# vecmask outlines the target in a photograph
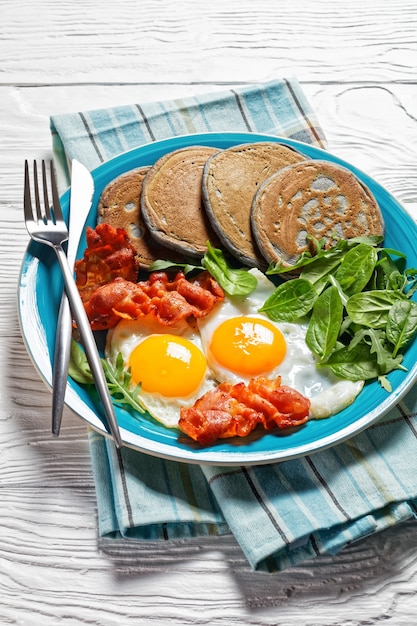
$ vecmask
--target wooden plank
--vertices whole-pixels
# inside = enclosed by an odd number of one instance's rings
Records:
[[[67,408],[59,440],[50,435],[50,394],[31,363],[20,334],[16,305],[16,288],[20,264],[28,239],[22,219],[23,160],[51,155],[49,116],[53,114],[189,95],[296,74],[319,117],[333,152],[368,172],[417,213],[417,79],[416,4],[410,0],[339,0],[295,0],[291,3],[244,0],[182,0],[113,1],[60,3],[3,0],[0,28],[0,233],[0,375],[3,382],[0,393],[0,623],[32,626],[55,624],[103,626],[149,624],[214,625],[347,626],[382,623],[388,626],[410,626],[416,613],[417,539],[415,523],[410,522],[350,546],[336,557],[323,557],[272,576],[252,572],[233,537],[169,543],[138,543],[98,538],[94,488],[85,424]]]
[[[126,83],[230,83],[265,80],[278,75],[296,75],[303,81],[325,82],[414,81],[417,62],[417,45],[415,34],[417,8],[414,2],[341,0],[335,5],[333,0],[281,2],[256,2],[249,0],[185,0],[179,4],[169,0],[156,3],[152,0],[146,0],[133,4],[127,0],[116,2],[102,0],[99,11],[95,2],[84,1],[79,12],[64,4],[53,5],[47,0],[40,0],[36,3],[26,2],[24,10],[12,0],[2,0],[2,31],[5,36],[0,39],[0,57],[2,61],[0,80],[3,84],[19,83],[23,84]]]
[[[417,609],[417,598],[414,591],[417,541],[414,524],[408,524],[358,543],[334,558],[323,557],[274,576],[253,573],[232,538],[160,543],[102,540],[96,542],[94,512],[95,503],[93,491],[87,488],[3,488],[0,524],[7,532],[0,545],[1,568],[0,573],[0,622],[35,626],[60,623],[102,625],[127,624],[242,624],[304,626],[352,626],[352,616],[367,616],[373,624],[381,622],[399,626],[412,626],[406,620]]]

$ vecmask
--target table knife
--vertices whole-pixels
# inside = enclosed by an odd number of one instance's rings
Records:
[[[55,344],[53,370],[52,411],[52,432],[55,437],[59,435],[62,418],[68,374],[71,347],[72,325],[72,315],[70,309],[69,302],[64,288],[61,300],[58,318]],[[68,227],[69,233],[67,255],[69,265],[73,270],[79,243],[90,208],[94,191],[94,184],[92,176],[86,167],[74,158],[71,165],[71,182],[70,199],[69,222]]]

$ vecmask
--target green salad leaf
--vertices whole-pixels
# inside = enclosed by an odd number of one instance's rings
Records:
[[[108,359],[102,359],[103,368],[106,378],[110,393],[117,405],[122,406],[129,406],[140,413],[145,413],[146,409],[143,405],[140,397],[141,385],[136,385],[132,383],[130,368],[125,369],[122,354],[118,353],[116,360],[115,368]]]
[[[387,337],[394,347],[392,355],[396,356],[399,350],[407,345],[414,335],[417,322],[417,304],[409,300],[398,300],[393,304],[388,313],[387,320],[386,331]]]
[[[391,386],[386,374],[395,369],[405,369],[402,363],[404,350],[417,333],[417,303],[411,300],[417,289],[417,269],[405,267],[406,258],[400,251],[379,247],[383,238],[377,236],[340,240],[330,246],[323,240],[310,239],[312,249],[302,254],[294,267],[299,273],[298,277],[282,281],[259,309],[274,321],[307,321],[306,343],[318,359],[319,366],[330,368],[337,376],[354,381],[377,379],[383,388],[390,392]],[[192,263],[180,264],[162,260],[154,261],[149,271],[181,270],[185,273],[206,270],[214,277],[229,296],[245,297],[255,291],[258,281],[256,276],[246,268],[232,267],[223,251],[213,247],[207,241],[207,250],[198,266]],[[116,404],[129,407],[141,413],[146,412],[140,397],[141,387],[132,383],[130,369],[124,369],[122,354],[118,354],[115,365],[102,358],[103,366],[110,392]],[[81,384],[93,385],[93,381],[88,363],[82,347],[73,340],[71,351],[70,375]],[[279,275],[288,272],[288,268],[275,263],[268,268],[266,275]]]
[[[314,304],[306,336],[306,342],[309,348],[322,359],[327,358],[332,352],[336,345],[339,335],[343,317],[343,305],[337,287],[331,286],[317,298]]]
[[[257,278],[249,272],[248,268],[234,268],[228,262],[223,252],[219,249],[212,247],[209,241],[207,243],[207,251],[202,258],[201,265],[194,265],[190,263],[183,264],[164,260],[157,260],[152,263],[149,269],[151,271],[181,270],[186,274],[195,271],[201,271],[205,269],[214,277],[226,293],[231,296],[244,296],[253,292],[257,285]]]
[[[109,391],[116,405],[125,407],[129,407],[140,413],[145,413],[146,410],[142,403],[140,396],[141,387],[132,383],[130,368],[125,369],[122,354],[118,353],[114,367],[108,359],[102,358],[101,360]],[[73,379],[81,384],[88,385],[94,385],[94,381],[86,355],[81,345],[72,339],[71,348],[69,370],[70,375]]]
[[[274,321],[286,321],[291,322],[305,315],[310,312],[318,296],[317,292],[313,285],[307,280],[300,278],[290,280],[279,285],[271,296],[269,296],[259,311],[265,313]]]
[[[244,296],[253,292],[257,285],[257,278],[245,268],[234,268],[229,265],[223,253],[220,249],[214,248],[207,241],[207,251],[202,260],[202,264],[217,281],[228,295],[233,296]]]
[[[87,385],[90,384],[94,384],[94,380],[84,351],[80,344],[72,339],[69,364],[69,375],[78,383]]]
[[[360,380],[378,379],[383,388],[390,391],[390,384],[386,374],[395,369],[404,369],[402,352],[417,333],[417,304],[410,299],[417,289],[417,269],[405,269],[405,255],[396,250],[378,247],[383,237],[363,237],[349,240],[341,240],[329,247],[314,239],[315,253],[305,252],[294,267],[300,270],[299,277],[280,284],[260,309],[273,320],[295,321],[307,315],[308,325],[306,337],[307,345],[318,358],[320,365],[329,367],[337,376],[355,381]],[[288,272],[288,268],[276,265],[269,267],[267,273],[276,274]]]
[[[160,271],[175,270],[179,270],[183,271],[185,275],[197,270],[201,271],[205,268],[201,265],[196,265],[189,263],[179,263],[161,259],[153,261],[149,268],[149,271]]]

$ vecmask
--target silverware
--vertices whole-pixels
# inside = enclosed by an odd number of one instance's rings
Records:
[[[97,347],[85,310],[62,244],[68,240],[68,230],[62,214],[52,161],[50,165],[50,176],[52,196],[52,205],[49,200],[46,165],[42,160],[43,212],[40,196],[36,159],[33,166],[35,208],[34,212],[32,205],[28,162],[25,160],[24,212],[26,227],[30,236],[34,240],[52,247],[58,259],[63,276],[68,298],[95,382],[106,415],[109,428],[116,446],[120,448],[122,443],[118,426]]]
[[[68,374],[71,347],[72,325],[72,317],[68,297],[64,288],[61,300],[58,317],[53,366],[52,409],[52,434],[58,436],[60,431]],[[79,242],[91,205],[94,188],[94,183],[90,172],[78,160],[73,160],[71,166],[71,180],[70,203],[68,233],[67,259],[69,267],[73,271]]]

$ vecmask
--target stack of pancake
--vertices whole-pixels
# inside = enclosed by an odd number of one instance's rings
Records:
[[[290,269],[308,245],[307,235],[327,240],[384,234],[384,223],[378,204],[369,189],[347,168],[326,160],[311,160],[290,146],[276,142],[260,142],[240,145],[223,150],[204,146],[191,146],[168,153],[151,166],[136,169],[119,176],[102,191],[98,211],[98,220],[126,229],[135,247],[142,267],[147,268],[156,258],[176,261],[202,257],[206,250],[208,241],[215,247],[219,247],[240,263],[264,270],[271,263],[279,263]]]

